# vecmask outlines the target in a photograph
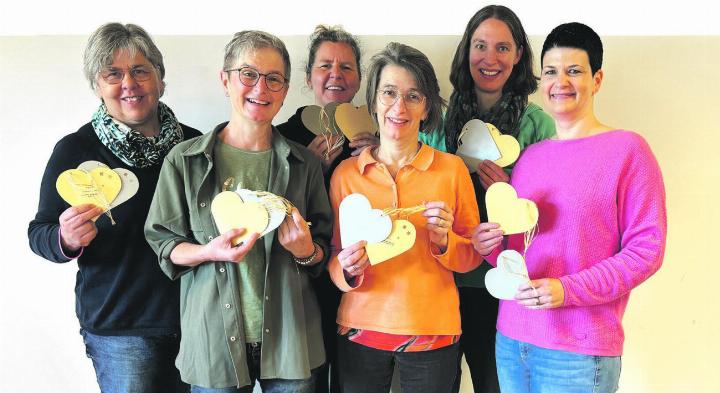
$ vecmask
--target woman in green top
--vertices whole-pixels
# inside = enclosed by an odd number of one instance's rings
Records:
[[[520,144],[521,149],[531,144],[555,135],[554,122],[537,105],[528,102],[528,95],[537,90],[537,78],[533,73],[532,51],[522,24],[514,12],[503,6],[491,5],[481,9],[470,19],[455,54],[452,65],[450,79],[454,89],[450,99],[443,129],[431,134],[421,135],[422,141],[436,148],[456,153],[458,136],[465,123],[472,119],[478,119],[493,124],[502,132],[514,136]],[[484,276],[490,266],[486,262],[470,273],[455,275],[459,289],[463,333],[460,340],[460,355],[454,392],[458,392],[460,383],[460,358],[464,352],[472,377],[475,392],[499,392],[494,354],[498,300],[490,296],[484,286]],[[496,181],[508,182],[510,169],[504,170],[491,161],[487,160],[478,165],[476,174],[472,175],[483,223],[487,218],[484,202],[485,190]]]

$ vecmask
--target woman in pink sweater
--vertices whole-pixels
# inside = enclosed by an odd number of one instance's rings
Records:
[[[603,124],[596,118],[593,108],[594,95],[599,91],[603,77],[601,40],[591,28],[578,22],[557,26],[546,39],[542,49],[541,93],[547,110],[556,122],[557,138],[535,144],[526,149],[513,171],[511,182],[520,197],[533,200],[539,209],[538,234],[524,254],[531,282],[519,287],[514,301],[502,301],[498,315],[496,349],[498,375],[502,391],[514,392],[613,392],[617,390],[624,337],[622,319],[631,290],[659,269],[664,255],[666,232],[665,192],[659,167],[647,143],[638,134]],[[505,241],[497,223],[483,223],[476,228],[472,242],[478,252],[494,263],[502,243],[506,249],[524,250],[523,235],[509,236]]]

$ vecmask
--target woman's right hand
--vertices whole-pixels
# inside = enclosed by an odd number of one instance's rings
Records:
[[[64,250],[72,252],[79,250],[82,247],[88,246],[98,233],[95,224],[91,219],[103,213],[103,209],[91,204],[84,204],[67,208],[59,217],[61,244]]]
[[[241,262],[245,256],[252,248],[259,237],[259,233],[254,233],[241,243],[236,246],[232,246],[232,240],[246,232],[246,228],[236,228],[230,230],[219,236],[203,246],[202,252],[204,261],[222,261]]]
[[[325,175],[332,164],[342,152],[342,146],[337,147],[328,153],[327,154],[328,148],[333,147],[340,137],[339,135],[332,135],[328,137],[322,135],[318,135],[308,144],[307,148],[321,160],[323,172]]]
[[[503,240],[503,231],[499,229],[500,225],[496,223],[481,223],[473,230],[472,242],[475,250],[483,256],[489,255]]]
[[[345,274],[346,278],[353,278],[362,275],[365,269],[370,266],[369,259],[365,250],[366,241],[362,240],[342,250],[338,255],[338,260]]]

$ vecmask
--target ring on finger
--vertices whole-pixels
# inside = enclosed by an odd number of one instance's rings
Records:
[[[445,225],[445,220],[441,218],[438,225],[440,227],[444,227]]]

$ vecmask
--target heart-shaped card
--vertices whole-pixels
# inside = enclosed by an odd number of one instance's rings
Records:
[[[122,187],[122,181],[119,175],[111,169],[106,167],[98,167],[88,172],[78,169],[70,169],[63,172],[59,175],[56,181],[56,188],[61,197],[72,206],[76,206],[84,204],[92,204],[101,208],[105,211],[109,210],[111,204],[115,199],[119,193]]]
[[[397,219],[392,222],[392,229],[390,235],[382,241],[377,243],[368,243],[365,248],[370,262],[373,266],[403,253],[408,250],[414,245],[416,237],[416,230],[414,226],[410,221]]]
[[[462,158],[471,173],[476,172],[478,165],[485,159],[494,161],[502,157],[499,149],[494,140],[486,123],[478,119],[472,119],[466,123],[461,131],[456,154]]]
[[[519,286],[530,281],[525,261],[522,255],[514,250],[505,250],[498,255],[497,262],[497,267],[489,270],[485,276],[485,284],[488,291],[491,295],[499,299],[509,300],[513,300]]]
[[[305,127],[316,135],[324,134],[325,130],[321,122],[321,113],[323,109],[322,107],[315,105],[307,105],[301,113],[301,121]]]
[[[347,138],[351,140],[357,135],[361,133],[366,132],[373,134],[377,131],[378,127],[374,120],[369,114],[367,106],[364,105],[356,108],[350,103],[345,103],[338,105],[335,111],[335,119],[339,128]]]
[[[339,208],[339,217],[341,241],[341,247],[344,249],[362,240],[366,240],[368,244],[381,242],[389,236],[392,230],[392,221],[389,215],[385,215],[380,209],[373,209],[368,199],[362,194],[354,193],[345,197],[341,202]]]
[[[237,193],[244,202],[253,202],[260,203],[268,211],[269,219],[267,226],[260,236],[263,236],[279,227],[287,216],[287,211],[281,207],[283,202],[269,203],[268,198],[260,196],[257,192],[246,189],[237,189]]]
[[[533,201],[526,199],[518,198],[516,190],[508,183],[500,182],[496,182],[487,189],[486,196],[486,205],[488,216],[488,221],[498,223],[506,235],[526,232],[530,230],[536,225],[539,215],[537,207]]]
[[[245,202],[237,193],[230,191],[224,191],[215,196],[211,205],[211,212],[218,230],[221,234],[235,228],[245,228],[246,230],[243,234],[233,239],[231,243],[235,246],[246,240],[253,233],[263,233],[267,227],[270,219],[268,212],[263,205],[257,202]]]
[[[513,136],[501,134],[500,132],[493,124],[487,123],[487,126],[493,139],[501,154],[499,159],[494,160],[495,164],[501,167],[505,167],[513,163],[518,159],[520,152],[520,146],[518,141]]]
[[[121,180],[121,188],[118,194],[110,204],[110,209],[114,208],[128,200],[138,192],[139,188],[139,182],[135,174],[130,170],[123,168],[116,168],[112,170],[117,173]],[[89,172],[97,168],[108,168],[108,166],[101,162],[93,160],[89,160],[80,164],[77,169],[83,170]]]

